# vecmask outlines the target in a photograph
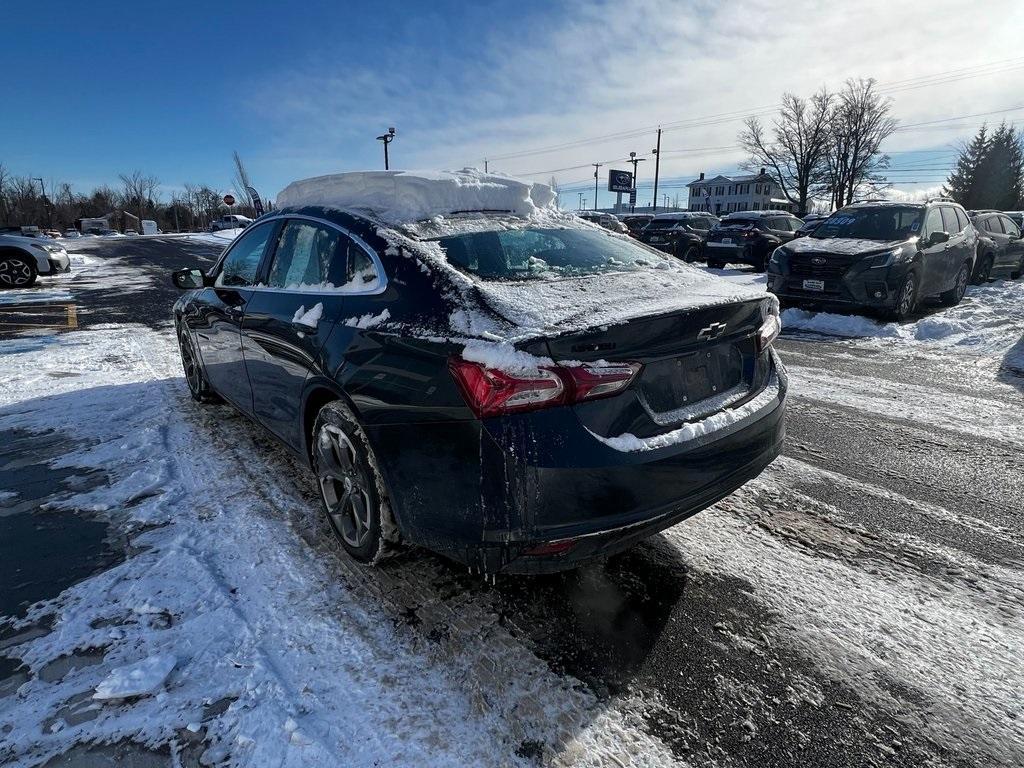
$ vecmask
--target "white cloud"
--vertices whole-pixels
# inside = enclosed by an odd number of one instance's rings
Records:
[[[639,3],[579,3],[513,28],[487,29],[471,46],[477,55],[457,61],[443,45],[393,48],[386,62],[340,62],[327,60],[286,71],[253,97],[271,130],[272,150],[259,159],[282,184],[295,176],[377,165],[379,148],[371,138],[388,125],[397,125],[400,139],[392,146],[403,167],[456,167],[513,152],[648,127],[645,134],[492,162],[492,169],[547,179],[553,170],[626,156],[631,149],[645,155],[654,145],[654,125],[725,113],[744,113],[775,104],[784,90],[807,94],[826,84],[835,89],[848,77],[873,77],[883,84],[1020,56],[1020,31],[1024,26],[1024,3],[1001,0],[970,6],[956,1],[828,3],[804,2],[684,3],[652,0]],[[1020,70],[892,93],[895,115],[906,124],[1024,105]],[[689,153],[685,149],[734,146],[739,121],[667,130],[663,138],[662,176],[687,176],[734,167],[742,156],[734,147]],[[900,131],[889,141],[888,150],[942,147],[971,133],[984,117]],[[586,180],[592,171],[585,168],[555,173],[562,184]],[[641,166],[641,181],[653,172],[649,162]],[[1024,121],[1024,109],[1006,117]]]

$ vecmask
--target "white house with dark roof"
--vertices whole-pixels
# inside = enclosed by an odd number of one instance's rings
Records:
[[[758,174],[730,176],[721,175],[708,179],[701,173],[699,179],[688,184],[689,191],[688,210],[693,211],[706,211],[718,215],[739,211],[756,210],[792,210],[792,205],[783,195],[777,183],[761,168]]]

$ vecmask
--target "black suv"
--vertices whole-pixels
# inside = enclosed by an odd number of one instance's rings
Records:
[[[709,231],[718,223],[718,219],[709,213],[695,212],[675,212],[656,215],[639,234],[639,238],[642,242],[662,251],[669,253],[687,262],[692,262],[701,258],[704,243]]]
[[[727,214],[708,236],[705,248],[708,266],[714,268],[722,268],[728,263],[743,263],[753,265],[758,271],[765,271],[768,260],[773,250],[778,246],[793,239],[803,223],[800,219],[785,211],[744,211]]]
[[[768,266],[768,290],[777,295],[783,304],[870,308],[880,310],[896,320],[908,317],[923,298],[937,294],[947,306],[959,303],[965,293],[974,264],[977,235],[964,208],[951,201],[938,199],[922,203],[898,203],[887,201],[867,201],[842,208],[820,224],[811,236],[800,238],[774,250]]]
[[[995,274],[1007,273],[1011,279],[1018,279],[1024,271],[1024,242],[1020,228],[1008,215],[995,211],[971,211],[971,220],[978,234],[977,254],[973,276],[974,282],[978,284],[986,282]]]
[[[353,559],[376,563],[391,542],[403,541],[431,548],[485,573],[553,571],[622,549],[715,503],[758,474],[782,449],[787,378],[772,345],[780,330],[776,301],[683,266],[641,245],[546,208],[542,219],[493,211],[523,189],[500,177],[482,176],[490,185],[452,183],[445,178],[366,173],[314,179],[306,195],[300,182],[277,197],[281,208],[257,220],[237,238],[209,271],[179,270],[172,279],[179,288],[190,289],[173,308],[188,387],[196,401],[223,398],[274,434],[312,467],[328,521]],[[390,207],[396,199],[423,216],[428,192],[446,203],[445,214],[397,221]],[[333,206],[339,197],[359,213],[306,204],[322,190]],[[466,211],[483,201],[487,211]]]

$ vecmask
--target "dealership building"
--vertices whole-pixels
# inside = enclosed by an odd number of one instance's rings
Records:
[[[782,196],[781,191],[777,183],[761,168],[758,174],[730,176],[719,175],[707,180],[703,171],[698,179],[688,184],[689,192],[688,211],[707,211],[719,216],[736,211],[761,210],[792,210],[792,204]]]

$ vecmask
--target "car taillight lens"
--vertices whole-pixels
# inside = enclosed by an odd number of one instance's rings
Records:
[[[467,403],[478,417],[483,418],[511,413],[535,410],[551,406],[568,404],[612,395],[625,389],[640,369],[641,365],[634,363],[616,363],[604,365],[548,366],[523,374],[506,372],[459,358],[451,358],[449,368]]]
[[[773,313],[768,315],[758,330],[757,339],[757,347],[759,353],[763,352],[779,337],[781,330],[781,322],[779,316]]]

